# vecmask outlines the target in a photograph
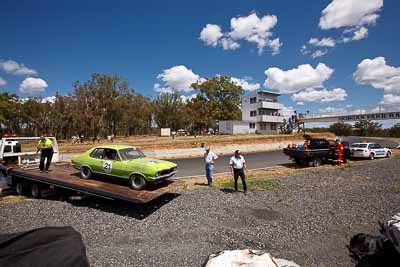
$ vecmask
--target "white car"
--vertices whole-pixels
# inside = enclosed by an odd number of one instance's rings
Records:
[[[381,144],[373,143],[354,143],[350,146],[351,156],[354,158],[367,158],[373,160],[374,158],[383,157],[390,157],[392,152],[389,148],[385,148],[380,145]]]

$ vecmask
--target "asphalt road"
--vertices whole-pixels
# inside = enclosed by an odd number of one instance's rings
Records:
[[[282,164],[290,163],[289,157],[283,154],[281,150],[277,151],[248,153],[243,153],[248,167],[249,169],[253,169],[274,166]],[[198,158],[174,159],[167,159],[170,161],[177,163],[179,168],[176,177],[185,177],[190,176],[205,175],[204,165],[204,161],[202,157],[196,157]],[[218,155],[219,157],[215,162],[215,173],[225,172],[229,171],[229,160],[232,155]]]

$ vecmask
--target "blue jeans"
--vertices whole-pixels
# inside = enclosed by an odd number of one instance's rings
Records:
[[[206,175],[208,183],[208,185],[211,185],[213,181],[212,180],[213,173],[214,167],[214,165],[212,164],[206,164],[205,167]]]

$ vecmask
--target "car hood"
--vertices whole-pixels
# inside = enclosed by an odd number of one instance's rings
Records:
[[[131,160],[128,161],[136,164],[145,165],[146,167],[150,167],[157,170],[163,170],[173,168],[177,166],[175,163],[168,161],[156,159],[146,157],[142,157],[144,158],[140,158]]]

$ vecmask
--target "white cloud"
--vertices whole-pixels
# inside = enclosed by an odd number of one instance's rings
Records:
[[[245,40],[251,43],[256,43],[260,55],[266,47],[270,48],[273,55],[279,54],[282,44],[279,39],[280,38],[270,39],[273,35],[272,30],[278,22],[277,17],[273,15],[268,15],[261,17],[259,17],[254,13],[249,14],[251,15],[231,18],[230,24],[231,28],[230,32],[222,33],[220,25],[208,24],[202,30],[200,34],[200,39],[208,45],[215,47],[219,44],[223,47],[224,50],[234,50],[240,48],[239,40]]]
[[[326,38],[322,38],[320,41],[318,38],[312,38],[309,40],[309,44],[314,46],[327,47],[334,47],[336,45],[336,41],[332,38],[330,37]]]
[[[297,93],[293,94],[291,97],[292,100],[296,102],[323,102],[344,101],[347,96],[347,94],[345,90],[341,88],[336,88],[332,90],[322,89],[323,90],[307,89],[304,91]]]
[[[20,85],[19,90],[23,93],[28,93],[43,92],[48,86],[47,82],[44,80],[40,78],[37,78],[29,77],[25,79],[24,79]]]
[[[374,24],[379,16],[377,13],[383,6],[383,0],[369,0],[365,1],[355,0],[333,0],[322,12],[319,24],[320,28],[324,30],[335,28],[348,27],[360,27],[366,25]]]
[[[194,98],[197,97],[197,94],[193,94],[188,96],[182,95],[180,97],[183,103],[186,103],[190,101]]]
[[[317,50],[311,54],[312,59],[313,58],[317,58],[325,55],[328,53],[328,50]]]
[[[154,85],[154,89],[158,92],[171,92],[175,91],[180,92],[188,92],[193,90],[191,87],[192,84],[197,82],[203,80],[200,76],[196,74],[191,70],[182,65],[178,66],[175,66],[168,69],[165,69],[162,73],[157,76],[157,79],[159,79],[165,84],[162,86],[157,83]]]
[[[154,90],[159,93],[164,94],[170,94],[174,93],[174,90],[169,87],[162,87],[159,83],[155,83],[153,87]]]
[[[259,89],[261,87],[259,83],[251,83],[251,79],[247,78],[241,79],[233,77],[232,76],[231,81],[242,87],[243,90],[250,91]]]
[[[51,104],[55,103],[56,99],[56,96],[48,96],[50,97],[46,97],[41,99],[41,103],[51,103]]]
[[[5,61],[1,61],[0,64],[0,69],[2,69],[6,72],[15,75],[36,75],[37,73],[37,71],[26,67],[24,64],[20,64],[12,60],[9,60]]]
[[[315,46],[333,47],[339,43],[346,43],[361,40],[368,36],[368,30],[367,26],[374,25],[379,17],[378,12],[383,8],[383,0],[332,0],[331,2],[322,12],[319,23],[319,27],[323,30],[336,29],[343,28],[342,37],[334,39],[330,37],[319,40],[316,38],[312,38],[308,41],[310,45]],[[321,55],[321,53],[309,51],[307,47],[302,47],[302,54]],[[328,52],[327,49],[325,54]]]
[[[322,63],[319,63],[315,69],[311,65],[307,64],[300,65],[296,68],[285,71],[275,67],[269,68],[264,72],[267,78],[264,84],[265,87],[271,89],[278,89],[282,93],[294,93],[307,88],[323,87],[323,83],[330,78],[334,70]]]
[[[385,93],[389,93],[396,94],[400,95],[400,67],[395,67],[387,65],[384,57],[377,57],[373,59],[365,59],[360,63],[358,65],[356,70],[353,75],[355,81],[360,84],[367,85],[371,86],[378,89],[383,89]]]
[[[203,28],[200,34],[200,39],[206,43],[206,44],[214,47],[217,46],[218,42],[223,35],[221,31],[221,27],[219,25],[211,24],[207,24],[206,27]]]
[[[400,105],[400,95],[386,94],[385,94],[382,99],[381,104],[388,105]]]
[[[275,38],[277,39],[272,39],[274,40],[269,41],[268,46],[270,47],[272,55],[276,55],[280,53],[280,48],[283,44],[281,43],[279,38]]]
[[[0,86],[3,86],[7,84],[7,81],[0,77]]]
[[[230,38],[222,38],[221,40],[221,44],[224,50],[235,50],[239,48],[240,48],[240,44],[236,42]]]
[[[358,29],[352,29],[348,31],[344,31],[347,33],[351,33],[353,35],[349,37],[343,37],[341,41],[344,43],[361,40],[367,37],[368,35],[368,30],[366,27],[362,27]]]

